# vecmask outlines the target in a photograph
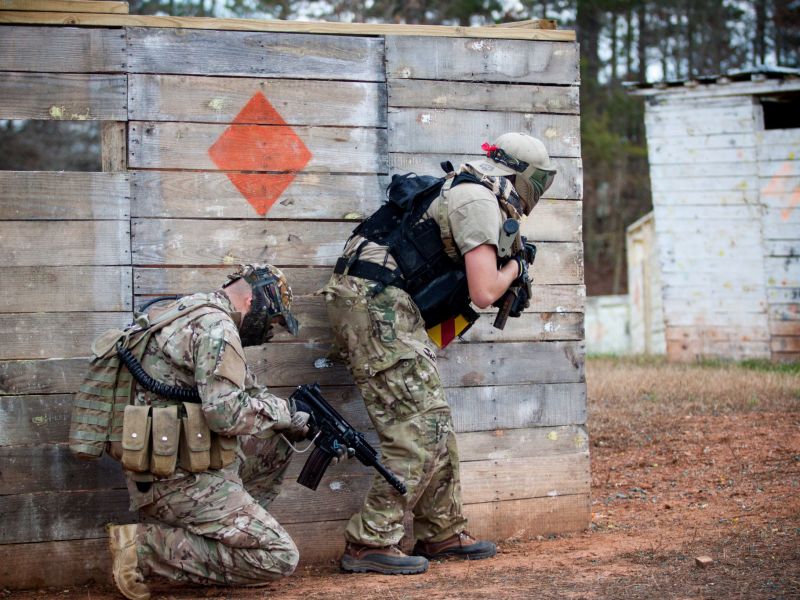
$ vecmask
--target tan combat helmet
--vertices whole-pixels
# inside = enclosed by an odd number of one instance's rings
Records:
[[[484,149],[487,153],[487,158],[468,163],[473,167],[485,175],[510,177],[515,175],[514,186],[523,203],[523,211],[525,215],[529,214],[542,195],[551,185],[557,172],[554,164],[550,159],[544,144],[539,139],[523,133],[510,132],[500,136],[490,145],[484,144]]]

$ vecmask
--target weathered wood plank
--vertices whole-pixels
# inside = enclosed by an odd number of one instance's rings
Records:
[[[101,151],[102,171],[107,172],[122,172],[127,171],[127,125],[126,121],[108,121],[102,123],[101,136]]]
[[[13,24],[38,24],[63,26],[64,22],[81,26],[170,28],[175,29],[204,29],[228,31],[284,32],[331,35],[382,36],[421,36],[467,38],[533,40],[542,41],[575,41],[575,32],[568,30],[555,30],[524,28],[450,26],[327,22],[323,21],[274,20],[242,18],[238,19],[141,15],[121,15],[74,13],[1,11],[0,23]],[[763,91],[759,86],[758,93]]]
[[[453,343],[440,353],[438,362],[444,386],[458,387],[550,383],[577,383],[583,381],[583,344],[578,342],[506,342],[502,343]],[[352,380],[345,367],[337,363],[328,364],[318,360],[327,358],[328,345],[288,343],[277,343],[246,351],[249,363],[258,377],[268,385],[281,386],[296,385],[298,381],[317,381],[325,385],[350,384]]]
[[[210,291],[221,287],[227,280],[227,275],[235,271],[235,266],[185,268],[180,267],[168,268],[142,268],[138,267],[134,269],[134,289],[136,295],[152,296],[196,293]],[[332,273],[332,267],[328,266],[316,268],[297,268],[280,266],[291,286],[295,297],[312,294],[323,286],[329,280]]]
[[[106,329],[125,326],[131,322],[130,312],[95,312],[61,313],[14,313],[0,314],[0,334],[4,342],[0,346],[0,360],[47,358],[65,358],[85,356],[93,340]]]
[[[677,183],[683,177],[749,177],[758,175],[761,163],[753,162],[738,162],[736,163],[714,163],[688,164],[681,167],[679,172],[669,165],[652,165],[650,168],[650,174],[653,179],[666,179],[673,178]]]
[[[3,27],[3,34],[0,38],[0,70],[45,73],[113,73],[126,71],[125,31],[118,29],[92,29],[72,27],[59,27],[55,28],[28,26]],[[2,16],[6,17],[11,14],[5,12]]]
[[[9,589],[47,588],[107,581],[111,569],[107,538],[103,533],[97,538],[53,542],[10,544],[3,546],[5,560],[0,563],[0,578]],[[470,522],[470,531],[479,538],[499,541],[583,530],[590,522],[590,499],[588,494],[577,495],[528,499],[465,505],[465,513]],[[337,559],[345,546],[343,536],[346,520],[316,522],[312,528],[305,524],[288,524],[287,529],[300,548],[302,565],[318,564]],[[46,563],[47,570],[40,568]]]
[[[25,221],[2,221],[0,225],[0,262],[9,266],[26,266],[109,265],[130,265],[130,234],[128,221],[53,221],[47,222]],[[43,244],[41,240],[47,240],[47,244]]]
[[[228,157],[232,164],[240,165],[243,171],[281,172],[287,170],[275,152],[295,143],[295,138],[287,136],[287,130],[265,125],[242,125],[194,124],[163,122],[130,122],[129,127],[129,164],[131,168],[220,170],[209,154],[209,150],[225,131],[229,131],[230,147],[236,147],[240,155]],[[329,173],[333,172],[352,173],[384,173],[388,170],[385,162],[386,132],[381,129],[323,127],[298,127],[292,128],[312,156],[309,161],[301,170],[307,172]],[[264,141],[255,140],[252,135],[261,135]]]
[[[758,173],[761,177],[769,179],[773,177],[800,177],[800,147],[798,147],[795,160],[763,160],[758,162]],[[759,147],[759,153],[761,152]]]
[[[719,134],[728,134],[749,133],[753,131],[755,117],[753,104],[744,104],[722,109],[697,109],[689,111],[667,112],[646,112],[645,119],[648,135],[659,138],[664,137],[677,137]]]
[[[155,295],[185,294],[213,290],[225,282],[227,273],[234,271],[232,267],[186,268],[134,268],[134,284],[135,294],[144,296]],[[581,285],[551,285],[544,281],[537,265],[533,271],[534,281],[530,310],[534,312],[558,312],[562,313],[583,312],[585,301],[585,287]],[[295,297],[310,294],[323,287],[330,277],[332,270],[328,267],[310,269],[289,267],[283,270],[292,288]]]
[[[128,496],[126,488],[116,490],[58,491],[0,496],[0,512],[9,517],[0,533],[0,544],[64,540],[101,536],[106,522],[130,521],[133,515],[127,512]],[[572,453],[538,457],[534,462],[529,457],[461,462],[461,474],[464,504],[588,493],[589,486],[588,451],[573,451]],[[357,509],[374,476],[361,465],[353,466],[359,472],[350,476],[328,475],[315,493],[292,481],[286,481],[278,500],[269,508],[280,523],[312,523],[320,520],[345,519]],[[93,510],[85,510],[85,506],[98,507]]]
[[[666,344],[667,348],[666,352],[669,360],[687,362],[695,361],[699,358],[717,358],[729,360],[764,359],[770,357],[769,342],[764,341],[746,342],[708,340],[698,336],[694,338],[678,340],[667,340]]]
[[[14,447],[0,446],[0,460],[4,466],[3,476],[0,480],[0,495],[48,492],[56,490],[69,491],[111,489],[125,488],[125,481],[120,464],[108,455],[94,461],[81,460],[72,456],[66,445],[49,444],[44,446],[20,446]]]
[[[142,172],[131,172],[132,190],[132,213],[133,217],[200,218],[257,218],[258,214],[224,173],[210,172],[203,173],[185,172]],[[339,219],[363,217],[377,209],[385,196],[381,178],[375,175],[359,176],[299,173],[266,215],[271,219]]]
[[[527,133],[542,140],[551,156],[580,157],[580,132],[579,117],[575,115],[500,112],[494,111],[476,111],[400,108],[389,108],[389,151],[408,153],[468,153],[478,151],[483,143],[492,140],[502,133],[512,131]]]
[[[126,77],[121,75],[52,74],[43,73],[0,73],[0,118],[5,119],[84,120],[123,120],[127,118],[126,97]]]
[[[131,75],[129,86],[130,120],[145,121],[162,121],[231,123],[256,93],[262,93],[288,125],[313,125],[347,127],[386,127],[386,87],[381,83],[306,80],[295,80],[153,75]],[[275,124],[275,117],[271,114],[248,113],[249,117],[238,123]]]
[[[569,43],[547,43],[525,44],[515,41],[494,41],[486,39],[438,39],[422,37],[392,37],[386,39],[386,69],[389,78],[411,79],[487,81],[503,81],[515,83],[536,83],[575,84],[579,82],[578,50],[577,45]]]
[[[130,182],[127,174],[117,173],[61,172],[28,172],[0,171],[0,196],[4,199],[0,206],[0,220],[72,219],[128,219],[130,215]]]
[[[298,79],[334,79],[369,81],[384,81],[383,61],[384,57],[383,39],[377,38],[312,35],[308,34],[261,33],[139,28],[128,28],[128,58],[130,73],[188,74],[207,75],[279,77]]]
[[[492,83],[412,80],[408,79],[391,79],[388,83],[388,105],[394,107],[483,110],[530,113],[556,113],[579,114],[579,96],[577,87],[558,87]]]
[[[347,222],[318,222],[311,229],[306,222],[274,221],[231,221],[174,219],[168,220],[134,219],[132,233],[133,261],[139,265],[171,264],[176,265],[204,265],[245,263],[260,260],[288,266],[315,265],[333,265],[341,253],[344,242],[350,234],[354,224]],[[582,245],[578,242],[544,242],[539,243],[534,277],[538,283],[581,284],[583,271]],[[201,237],[197,235],[197,228],[200,222],[209,234]],[[540,242],[535,236],[531,241]]]
[[[134,217],[201,218],[220,219],[257,217],[256,211],[229,181],[225,175],[209,173],[173,173],[139,172],[132,174],[132,213]],[[269,219],[289,219],[294,218],[331,220],[364,218],[378,208],[385,197],[378,178],[353,176],[320,176],[311,174],[299,176],[267,213]],[[581,240],[582,228],[581,204],[570,201],[543,199],[537,206],[535,216],[523,222],[522,233],[530,239],[555,242],[577,242]],[[220,195],[214,194],[215,186],[224,190]]]
[[[54,394],[41,396],[0,396],[0,446],[29,445],[57,443],[66,441],[68,436],[72,398],[72,394]]]
[[[4,312],[48,312],[67,311],[71,312],[94,311],[132,311],[132,269],[126,266],[118,267],[56,267],[42,266],[35,269],[27,267],[0,267],[0,304]]]
[[[71,393],[78,389],[89,363],[89,358],[79,358],[75,359],[17,360],[0,361],[0,395]],[[91,352],[87,349],[86,354]]]
[[[521,317],[509,321],[504,330],[495,329],[492,325],[497,312],[482,313],[480,318],[475,324],[464,336],[468,341],[475,342],[500,341],[539,341],[584,340],[584,321],[582,313],[534,313],[526,311]]]
[[[772,336],[770,343],[770,348],[773,353],[791,353],[793,354],[800,353],[800,335],[796,334],[789,336]]]
[[[108,0],[25,0],[0,0],[0,10],[60,12],[128,14],[129,10],[128,2]]]
[[[482,155],[474,154],[456,154],[390,153],[389,158],[390,174],[399,173],[414,172],[420,175],[429,175],[440,176],[443,172],[440,165],[443,161],[451,161],[456,169],[462,164],[478,159]],[[552,160],[557,164],[557,175],[550,189],[545,192],[542,198],[580,200],[583,195],[583,171],[581,159],[556,157]]]
[[[679,205],[706,206],[724,206],[741,204],[756,205],[759,201],[759,193],[755,190],[734,190],[710,192],[702,191],[685,191],[676,194],[665,188],[664,190],[653,190],[652,194],[654,206],[675,206]]]
[[[742,134],[731,135],[686,137],[681,139],[669,138],[648,138],[648,159],[651,165],[719,163],[724,162],[756,162],[756,151],[752,143],[752,135]]]
[[[66,444],[49,444],[33,446],[0,446],[0,459],[4,465],[3,476],[0,480],[0,495],[46,492],[57,490],[79,491],[84,490],[118,489],[126,487],[123,472],[118,462],[106,455],[95,461],[83,461],[72,456]],[[588,435],[582,427],[571,426],[543,427],[463,433],[458,436],[459,453],[462,461],[501,460],[512,458],[540,459],[548,457],[588,452]],[[362,467],[356,460],[332,468],[327,475],[328,480],[320,489],[337,492],[342,487],[334,482],[356,477],[365,479],[364,488],[357,495],[357,506],[345,508],[352,513],[360,503],[374,472]],[[306,460],[305,456],[298,455],[293,459],[285,479],[287,483],[296,480]],[[283,491],[289,497],[284,512],[296,501],[302,486],[294,486]],[[361,407],[357,426],[352,419],[352,412],[347,413],[348,419],[363,432],[368,428],[359,421],[369,422],[365,412]],[[315,508],[324,510],[325,501],[315,502]],[[306,520],[315,519],[309,513]],[[63,439],[67,433],[63,433],[59,439]],[[36,473],[38,477],[31,477],[31,473]],[[354,400],[361,404],[360,397]],[[376,439],[371,435],[371,444]]]
[[[702,176],[698,177],[669,175],[665,177],[656,177],[651,174],[651,182],[654,193],[664,192],[673,193],[703,191],[715,192],[738,191],[757,191],[759,187],[759,181],[757,177],[751,175],[726,177],[722,176]]]

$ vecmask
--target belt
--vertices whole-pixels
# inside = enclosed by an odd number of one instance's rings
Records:
[[[334,270],[334,274],[343,274],[345,273],[349,276],[357,277],[378,282],[384,286],[391,285],[397,287],[403,288],[403,282],[398,272],[372,262],[360,260],[352,260],[346,257],[340,257],[337,261]]]

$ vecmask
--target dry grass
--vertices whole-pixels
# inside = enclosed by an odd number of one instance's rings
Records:
[[[660,358],[627,358],[589,357],[586,362],[589,420],[592,437],[596,445],[610,444],[622,433],[631,441],[649,442],[654,434],[674,426],[677,421],[687,416],[714,415],[760,411],[771,412],[800,412],[800,365],[770,365],[762,363],[711,363],[683,364],[669,363]]]

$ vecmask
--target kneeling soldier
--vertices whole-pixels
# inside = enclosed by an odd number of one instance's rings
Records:
[[[144,600],[151,596],[145,581],[153,575],[176,581],[212,585],[251,585],[291,574],[298,564],[298,551],[292,539],[266,509],[277,494],[292,451],[284,436],[299,437],[304,433],[308,416],[257,384],[245,361],[243,347],[262,344],[270,339],[276,322],[296,336],[298,325],[290,311],[291,291],[281,271],[269,265],[248,265],[241,268],[223,288],[209,294],[195,294],[152,309],[139,327],[153,332],[133,363],[119,354],[134,379],[131,405],[126,407],[122,436],[123,462],[133,510],[138,510],[141,523],[109,527],[113,575],[116,585],[127,599]],[[193,401],[182,402],[196,389]]]

